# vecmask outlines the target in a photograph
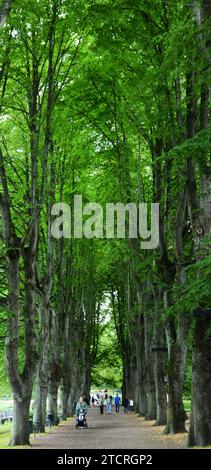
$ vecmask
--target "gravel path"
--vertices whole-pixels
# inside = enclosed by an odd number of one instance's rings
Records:
[[[154,423],[146,421],[133,413],[126,414],[122,411],[117,415],[113,409],[111,415],[105,415],[101,416],[98,408],[93,408],[88,410],[88,429],[75,429],[75,420],[73,419],[61,423],[58,428],[53,428],[48,434],[39,436],[32,440],[32,445],[31,449],[124,449],[152,449],[156,448],[167,449],[181,449],[186,447],[187,436],[184,433],[176,436],[166,436],[162,435],[162,427],[153,426]]]

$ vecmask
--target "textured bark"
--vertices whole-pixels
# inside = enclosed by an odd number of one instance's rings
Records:
[[[68,411],[68,399],[70,392],[70,369],[71,367],[70,348],[71,341],[70,336],[70,318],[69,313],[68,311],[64,320],[64,332],[62,340],[63,360],[62,370],[61,389],[61,414],[64,420],[66,420]]]
[[[167,422],[167,394],[166,385],[164,381],[167,372],[166,369],[166,364],[167,360],[165,352],[154,352],[154,376],[155,382],[156,404],[156,425],[165,425]],[[158,289],[158,292],[156,292],[155,305],[154,333],[155,345],[165,346],[165,342],[164,328],[161,322],[160,310],[162,302],[162,289]]]
[[[7,336],[5,344],[6,360],[7,369],[15,403],[14,412],[14,419],[13,434],[11,440],[11,445],[28,444],[29,440],[28,417],[25,416],[29,410],[29,405],[31,398],[33,383],[36,371],[37,359],[34,329],[35,315],[35,262],[37,243],[36,220],[35,217],[33,228],[27,233],[28,239],[28,244],[23,248],[16,234],[11,215],[11,204],[7,182],[7,176],[5,170],[3,156],[0,149],[0,173],[3,192],[0,196],[0,203],[3,221],[3,230],[4,240],[7,251],[7,268],[8,290],[8,306],[11,313],[9,320]],[[18,357],[19,335],[19,287],[20,283],[19,274],[19,265],[21,254],[23,259],[25,279],[24,280],[24,305],[25,349],[25,359],[23,371],[20,374]]]
[[[10,443],[11,446],[18,445],[29,445],[29,414],[30,400],[31,396],[29,391],[26,396],[19,397],[14,395],[14,413],[12,429],[12,437]]]
[[[62,374],[61,373],[61,368],[58,361],[58,322],[57,315],[54,309],[50,309],[50,318],[49,322],[50,326],[49,333],[49,372],[48,395],[48,402],[47,411],[53,413],[54,423],[58,423],[58,411],[57,407],[58,397],[58,389]]]
[[[193,336],[193,355],[192,378],[192,404],[191,419],[188,442],[189,446],[198,445],[203,446],[211,444],[211,369],[210,365],[211,361],[211,342],[210,340],[211,318],[199,319],[195,321]],[[197,208],[200,215],[200,223],[198,227],[193,225],[193,234],[196,259],[202,259],[210,254],[211,220],[211,173],[206,160],[202,160],[201,171],[202,175],[201,180],[201,192]],[[210,45],[209,24],[211,12],[211,0],[205,1],[202,2],[202,18],[203,22],[207,22],[207,27],[205,39],[205,49],[201,52],[205,59],[206,75],[207,81],[202,82],[201,99],[201,127],[205,130],[210,119],[208,112],[210,97],[209,98],[210,82],[209,78],[210,72]],[[189,191],[189,198],[192,218],[194,216],[192,208],[192,195]]]
[[[48,317],[48,313],[44,306],[44,310],[41,316],[41,328],[40,343],[39,360],[37,378],[35,386],[35,398],[33,412],[33,421],[39,428],[41,432],[45,432],[46,406],[47,401],[48,385],[48,356],[49,336],[48,332],[49,330]]]
[[[147,376],[146,372],[145,349],[145,333],[144,318],[142,308],[142,299],[139,285],[137,287],[137,296],[139,309],[138,314],[136,321],[136,327],[137,333],[135,346],[136,344],[137,368],[137,396],[136,407],[138,412],[141,416],[145,416],[147,411],[147,401],[146,382]]]
[[[167,425],[164,433],[169,433],[174,434],[186,431],[185,424],[186,415],[184,410],[183,399],[184,376],[187,353],[188,335],[190,320],[185,314],[181,314],[178,319],[177,325],[173,319],[169,319],[165,324],[168,347],[168,402]],[[166,306],[171,304],[171,297],[169,293],[165,293],[165,302]]]
[[[168,374],[168,410],[167,425],[164,433],[167,434],[167,433],[174,434],[186,431],[185,424],[185,414],[183,402],[183,397],[184,375],[187,350],[186,345],[178,344],[170,342],[169,347]]]
[[[126,395],[123,395],[123,398],[133,398],[134,400],[136,382],[137,362],[137,358],[135,354],[134,348],[132,346],[130,347],[131,353],[129,357],[128,356],[127,378]]]
[[[196,321],[194,329],[193,352],[192,379],[192,388],[191,405],[192,409],[189,435],[188,442],[189,446],[204,446],[211,445],[211,340],[209,332],[211,328],[211,319],[200,319]]]
[[[85,397],[89,397],[90,393],[91,385],[91,364],[89,364],[85,366],[84,376],[84,380],[83,391]]]
[[[210,335],[211,327],[211,318],[205,318],[195,320],[193,336],[193,355],[192,378],[192,406],[191,419],[188,442],[190,446],[196,445],[205,446],[211,444],[211,339]],[[202,211],[203,232],[201,238],[197,237],[195,242],[196,256],[202,258],[209,254],[211,230],[211,217],[210,213],[211,201],[211,174],[202,175],[201,186],[201,195],[200,204]],[[209,245],[206,244],[206,237],[209,236]]]
[[[8,16],[13,2],[15,1],[13,0],[3,0],[0,10],[0,27],[3,27],[6,22]]]
[[[156,425],[165,425],[167,422],[167,394],[166,385],[164,381],[165,367],[166,369],[165,361],[166,363],[164,356],[163,358],[163,353],[155,353],[154,366],[155,383],[156,405]]]
[[[61,388],[61,400],[60,404],[61,408],[60,412],[61,412],[62,419],[65,420],[67,419],[67,416],[71,416],[68,413],[68,406],[69,392],[64,385],[63,381],[62,379]]]
[[[51,413],[53,416],[53,423],[56,424],[57,424],[58,420],[58,410],[57,406],[58,396],[58,384],[57,380],[53,380],[52,378],[49,383],[48,393],[47,406],[47,414]]]
[[[35,385],[35,398],[33,412],[33,422],[40,432],[44,433],[45,431],[46,410],[47,398],[47,394],[48,390],[47,385],[44,378],[44,380],[42,380],[42,376],[39,375],[38,381]]]
[[[77,379],[77,365],[72,351],[71,359],[70,374],[70,389],[68,399],[67,410],[67,414],[68,416],[72,416],[73,414],[73,402],[78,400],[79,394],[80,396],[80,391],[78,390]]]
[[[144,307],[144,323],[145,331],[145,355],[147,378],[146,384],[147,394],[147,411],[144,417],[148,420],[156,420],[156,396],[155,391],[154,368],[154,355],[151,350],[152,340],[153,337],[154,321],[152,313],[153,308],[152,307],[152,300],[150,288],[150,283],[146,287],[147,290],[145,294]]]
[[[28,423],[30,402],[31,398],[33,381],[33,371],[24,379],[20,374],[18,368],[18,328],[19,306],[19,254],[14,252],[13,251],[13,256],[8,258],[8,276],[9,286],[8,305],[13,315],[9,322],[8,335],[6,339],[6,364],[9,378],[12,389],[14,402],[14,411],[12,432],[12,436],[10,441],[10,445],[25,445],[29,444],[29,427]]]

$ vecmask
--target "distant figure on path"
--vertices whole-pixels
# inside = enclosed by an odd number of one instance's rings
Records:
[[[85,402],[89,407],[90,403],[91,396],[89,395],[85,396],[84,394],[84,400]]]
[[[98,404],[99,403],[100,410],[100,414],[103,414],[104,412],[104,401],[103,397],[100,397]]]
[[[94,396],[92,395],[90,404],[92,405],[90,406],[94,406],[95,400]]]
[[[107,414],[111,414],[111,400],[109,396],[107,396],[106,401],[106,410]]]
[[[122,404],[124,408],[124,412],[127,413],[128,413],[129,409],[129,400],[126,398],[124,398],[122,402]]]
[[[119,413],[120,400],[120,396],[119,398],[118,394],[116,394],[114,401],[116,412],[117,413]]]

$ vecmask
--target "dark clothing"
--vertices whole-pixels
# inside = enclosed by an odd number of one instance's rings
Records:
[[[120,397],[119,396],[115,396],[114,402],[116,410],[116,413],[120,412],[119,411],[120,401]]]
[[[115,405],[118,404],[120,404],[120,397],[119,396],[115,396],[115,400],[114,401]]]
[[[90,403],[90,398],[91,400],[90,394],[88,397],[87,395],[84,399],[85,402],[88,406]]]
[[[119,411],[119,404],[115,404],[116,413],[120,412]]]
[[[126,397],[124,400],[123,398],[122,404],[124,408],[124,412],[126,413],[130,410],[128,410],[129,405],[129,401]]]
[[[51,427],[54,423],[54,418],[53,413],[48,413],[47,418],[48,426]]]

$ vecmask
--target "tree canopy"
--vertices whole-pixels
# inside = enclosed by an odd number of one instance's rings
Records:
[[[166,425],[166,433],[176,433],[185,431],[184,392],[192,395],[191,422],[188,439],[189,446],[211,444],[211,353],[210,278],[211,266],[210,243],[211,230],[210,91],[210,0],[188,2],[161,0],[146,1],[108,0],[2,0],[0,4],[0,206],[2,215],[0,225],[0,353],[6,364],[0,370],[0,390],[7,390],[8,382],[13,395],[15,415],[11,445],[29,443],[28,420],[31,397],[35,396],[34,419],[44,431],[47,401],[56,421],[58,415],[57,398],[60,388],[62,416],[66,418],[72,411],[72,403],[81,392],[88,397],[91,385],[122,386],[123,397],[133,397],[138,414]],[[64,203],[72,209],[72,220],[77,232],[78,214],[73,211],[74,199],[82,195],[82,208],[89,202],[99,204],[104,211],[108,203],[119,204],[159,204],[159,245],[150,250],[142,247],[143,237],[130,238],[128,214],[126,218],[126,238],[95,238],[96,220],[91,209],[82,218],[92,232],[89,238],[79,235],[56,239],[51,234],[54,204]],[[189,387],[192,363],[192,392]],[[148,211],[148,228],[152,222]]]

